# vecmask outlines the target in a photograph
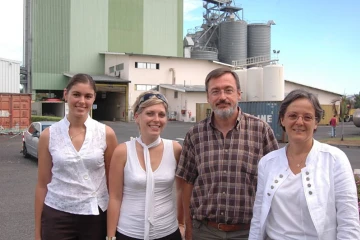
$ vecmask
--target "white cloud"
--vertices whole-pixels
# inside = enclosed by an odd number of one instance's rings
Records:
[[[195,21],[200,20],[202,19],[202,15],[201,11],[196,11],[199,10],[203,7],[203,1],[201,0],[184,0],[184,21]]]

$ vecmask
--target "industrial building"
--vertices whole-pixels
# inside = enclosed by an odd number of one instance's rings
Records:
[[[20,93],[20,62],[18,61],[1,58],[0,59],[0,93]]]
[[[141,92],[151,89],[156,89],[163,93],[169,101],[169,119],[180,121],[196,121],[200,116],[196,105],[207,103],[204,83],[205,77],[211,70],[223,66],[231,67],[239,75],[242,92],[242,102],[252,102],[281,101],[287,93],[296,88],[305,88],[318,95],[321,103],[330,105],[332,100],[341,95],[284,80],[284,66],[278,64],[277,51],[271,54],[271,27],[276,23],[272,20],[262,23],[249,23],[243,20],[243,9],[234,5],[232,0],[203,0],[204,20],[202,25],[188,32],[185,38],[182,37],[183,0],[126,0],[118,1],[86,0],[69,1],[41,0],[37,1],[23,0],[27,3],[25,7],[33,22],[31,31],[25,31],[26,39],[32,35],[33,43],[25,42],[32,57],[27,56],[29,85],[32,90],[32,114],[63,116],[66,110],[62,98],[63,90],[70,77],[79,72],[89,73],[94,79],[98,90],[92,113],[93,119],[112,121],[133,121],[133,115],[131,106]]]
[[[105,1],[101,0],[39,0],[35,1],[24,0],[24,9],[25,29],[24,33],[25,55],[25,61],[27,73],[27,79],[24,83],[26,89],[30,89],[34,101],[40,101],[46,98],[61,98],[63,90],[69,79],[64,73],[75,73],[82,72],[99,76],[104,75],[104,55],[99,53],[106,51],[126,52],[138,54],[150,54],[168,56],[183,56],[183,0],[109,0]]]

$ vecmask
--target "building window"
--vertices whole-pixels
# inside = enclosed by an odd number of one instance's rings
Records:
[[[141,62],[140,62],[135,62],[135,68],[144,69],[160,69],[160,64],[158,63]]]
[[[140,91],[156,90],[158,89],[158,86],[157,85],[145,84],[135,84],[135,90]]]
[[[114,66],[110,67],[109,68],[109,73],[113,73],[115,70]]]
[[[117,65],[116,66],[116,71],[119,71],[124,69],[124,64],[122,63]]]
[[[178,91],[174,91],[174,98],[178,98]]]

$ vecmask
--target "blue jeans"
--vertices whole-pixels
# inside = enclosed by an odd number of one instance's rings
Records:
[[[332,126],[331,129],[331,137],[336,137],[336,127]]]

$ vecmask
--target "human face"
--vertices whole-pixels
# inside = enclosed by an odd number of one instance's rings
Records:
[[[317,122],[315,116],[315,109],[312,104],[309,100],[305,98],[301,98],[294,101],[288,106],[285,113],[283,118],[281,118],[281,123],[285,128],[290,143],[293,142],[301,143],[308,142],[312,142],[314,132],[317,127]]]
[[[236,110],[238,105],[238,102],[241,98],[241,93],[239,89],[237,89],[235,79],[231,73],[227,73],[219,77],[211,79],[208,83],[207,99],[211,106],[216,116],[221,117],[219,118],[227,119],[231,117],[236,114]]]
[[[90,84],[84,83],[78,83],[74,85],[73,85],[70,90],[65,89],[64,92],[64,97],[68,104],[69,108],[69,114],[74,116],[77,117],[83,117],[87,116],[95,99],[95,94],[94,90]]]
[[[149,136],[152,138],[158,137],[166,125],[167,121],[166,109],[163,103],[159,103],[145,108],[139,113],[135,114],[135,120],[138,125],[140,130],[140,134],[144,137]]]

